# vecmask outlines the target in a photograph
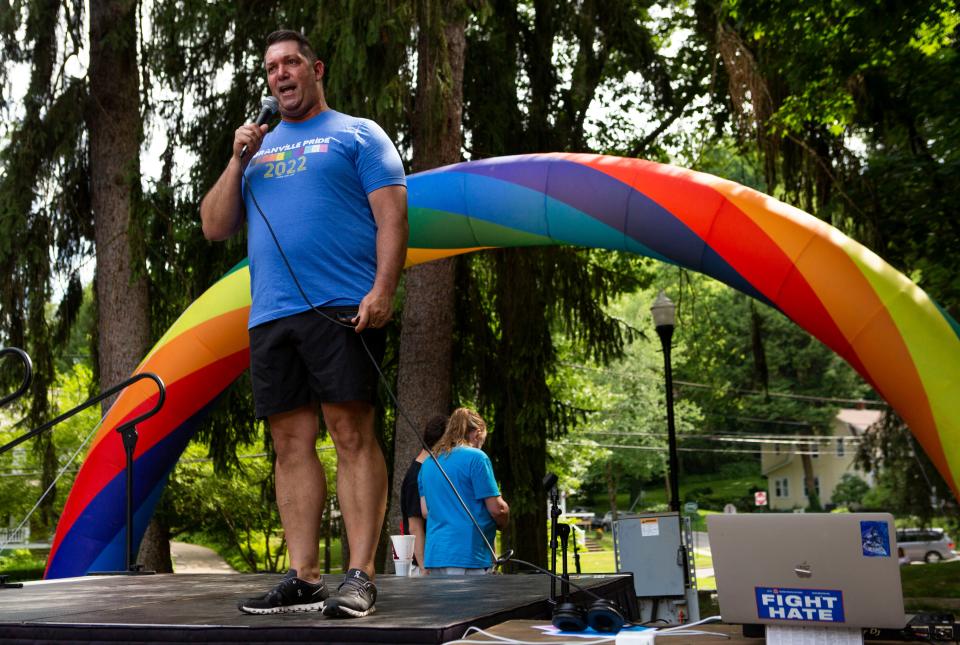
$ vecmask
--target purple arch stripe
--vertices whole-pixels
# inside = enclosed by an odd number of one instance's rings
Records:
[[[482,160],[448,167],[447,172],[479,175],[522,186],[547,195],[551,198],[564,203],[621,232],[670,262],[705,273],[768,305],[778,308],[683,222],[646,195],[615,178],[589,166],[563,159],[533,156],[506,164],[486,163]]]

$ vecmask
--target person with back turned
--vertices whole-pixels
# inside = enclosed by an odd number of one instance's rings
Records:
[[[378,363],[385,350],[385,326],[392,316],[392,302],[405,259],[408,233],[405,174],[397,150],[377,123],[333,111],[326,103],[322,82],[325,67],[302,34],[280,30],[268,36],[264,59],[270,93],[278,100],[281,121],[273,130],[250,123],[236,129],[230,161],[201,204],[202,231],[209,240],[225,240],[246,224],[252,300],[249,321],[252,384],[257,418],[267,418],[276,452],[276,495],[292,566],[277,586],[261,596],[240,603],[241,612],[260,614],[322,610],[326,616],[361,617],[375,609],[374,558],[386,508],[387,478],[384,458],[374,433],[374,405]],[[338,460],[337,489],[350,552],[349,567],[342,584],[331,594],[321,577],[318,563],[320,522],[326,495],[325,473],[316,453],[319,412],[335,444]]]
[[[419,479],[422,512],[427,524],[426,548],[423,556],[427,575],[479,575],[491,572],[494,563],[491,552],[435,463],[429,458],[421,468]],[[509,507],[500,494],[489,458],[481,449],[487,434],[485,421],[475,412],[467,408],[459,408],[452,413],[443,436],[433,448],[438,462],[446,472],[479,525],[487,541],[492,545],[498,528],[504,529],[509,519]]]

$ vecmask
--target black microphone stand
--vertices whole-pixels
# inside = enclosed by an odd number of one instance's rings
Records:
[[[577,575],[581,574],[581,569],[580,556],[578,548],[577,536],[575,528],[573,531],[573,553],[574,559],[575,571]]]
[[[571,528],[569,524],[564,523],[557,526],[561,549],[562,567],[562,571],[561,596],[564,602],[568,602],[570,591],[568,565],[567,553],[568,541],[571,532]]]
[[[550,602],[555,605],[557,603],[556,590],[557,557],[559,524],[558,519],[561,514],[559,503],[559,493],[556,485],[558,480],[557,476],[551,472],[544,479],[544,486],[549,491],[551,526],[550,546],[551,554],[551,561],[550,572],[552,573],[550,585]]]

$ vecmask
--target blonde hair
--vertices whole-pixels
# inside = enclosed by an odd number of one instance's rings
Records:
[[[439,455],[452,451],[455,447],[469,445],[468,436],[473,430],[486,430],[486,424],[479,414],[468,408],[461,407],[455,410],[450,417],[443,435],[433,447],[433,451]]]

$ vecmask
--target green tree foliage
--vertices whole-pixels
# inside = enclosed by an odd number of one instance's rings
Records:
[[[899,515],[916,517],[922,525],[928,525],[933,517],[944,515],[952,517],[955,523],[960,515],[960,506],[927,456],[923,453],[915,439],[897,415],[889,412],[878,426],[864,436],[857,454],[857,462],[860,467],[875,474],[877,480],[876,485],[863,499],[864,508],[883,510]]]
[[[788,393],[810,397],[855,399],[868,395],[869,389],[843,360],[776,310],[769,308],[730,288],[703,277],[685,273],[679,299],[681,303],[677,332],[686,348],[684,359],[678,362],[677,379],[710,387],[704,388],[680,386],[684,396],[700,402],[712,431],[776,431],[780,421],[779,433],[824,433],[835,415],[837,405],[799,398],[774,397],[769,393]]]
[[[203,458],[203,447],[195,444],[189,448],[178,464],[169,482],[169,491],[159,512],[170,527],[171,537],[185,537],[211,544],[237,568],[246,571],[285,571],[288,565],[274,489],[273,461],[269,453],[257,453],[255,445],[239,445],[238,449],[245,457],[238,466],[227,473],[217,473],[212,460]],[[336,461],[328,439],[320,448],[321,460],[327,472],[330,485],[329,496],[336,497]]]
[[[666,490],[667,458],[667,432],[664,367],[661,343],[653,329],[650,308],[657,291],[650,288],[618,298],[606,308],[622,324],[636,332],[622,357],[605,366],[565,348],[566,362],[560,366],[565,375],[557,381],[563,396],[571,397],[577,406],[590,411],[585,420],[563,437],[550,443],[551,464],[566,460],[583,471],[579,479],[594,489],[606,489],[608,505],[613,511],[622,510],[617,508],[616,494],[626,488],[632,501],[643,488],[652,484]],[[701,423],[701,412],[690,400],[678,400],[675,405],[676,429],[681,441],[695,433]],[[682,359],[683,347],[674,347],[674,361]],[[681,472],[686,472],[685,461],[686,452],[680,458]]]
[[[49,495],[49,502],[51,526],[57,521],[83,456],[83,447],[87,445],[99,423],[98,411],[94,405],[47,431],[56,437],[51,479],[47,481],[42,476],[46,458],[45,454],[38,455],[30,446],[23,444],[0,456],[0,526],[18,526],[32,509],[52,482],[52,478],[63,469],[63,475]],[[92,375],[91,369],[85,362],[76,362],[58,373],[51,389],[52,407],[61,411],[71,409],[88,399]],[[21,406],[14,405],[0,413],[0,444],[4,444],[32,428],[25,423],[16,423],[27,410]],[[30,523],[31,539],[37,541],[44,539],[48,525],[34,517]],[[70,466],[66,466],[72,457],[76,458]]]
[[[957,32],[960,16],[954,0],[843,3],[826,0],[803,3],[752,2],[705,0],[697,3],[698,33],[718,65],[714,104],[727,106],[726,114],[742,137],[756,139],[765,164],[767,187],[850,233],[914,279],[956,318],[960,304],[956,249],[960,232],[956,225],[960,166],[960,125],[953,116],[960,89],[952,80],[958,63]]]
[[[869,485],[859,477],[851,473],[847,473],[840,479],[831,496],[832,501],[839,506],[843,506],[855,510],[861,508],[864,497],[870,489]]]
[[[84,80],[67,74],[65,62],[79,51],[83,36],[83,2],[55,3],[16,3],[0,11],[0,57],[3,128],[0,171],[0,344],[24,348],[33,358],[35,376],[29,394],[28,426],[36,427],[54,415],[50,394],[56,376],[53,368],[56,344],[64,339],[79,309],[81,289],[75,266],[77,257],[89,253],[92,234],[82,111],[88,93]],[[43,458],[43,483],[51,484],[57,455],[51,434],[34,439],[32,449]],[[7,101],[14,91],[8,71],[15,64],[28,71],[29,81],[19,106]],[[55,318],[48,318],[46,307],[52,296],[51,281],[54,276],[64,278],[70,285]],[[52,507],[44,504],[40,518],[46,530],[52,528]],[[18,377],[3,373],[12,380],[4,380],[0,387],[9,392]]]

